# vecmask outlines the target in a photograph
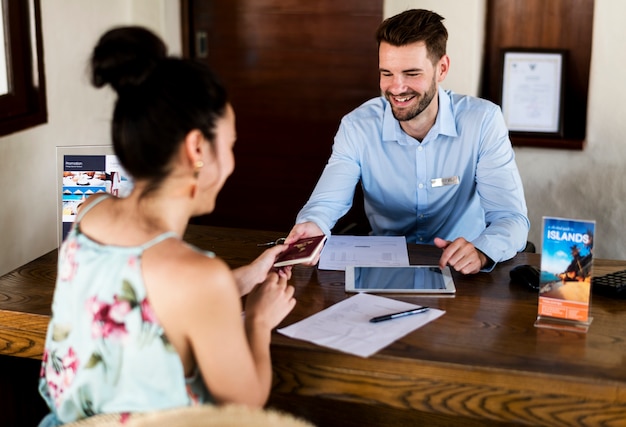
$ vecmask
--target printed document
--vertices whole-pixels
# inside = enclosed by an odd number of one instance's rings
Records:
[[[377,266],[409,266],[409,261],[406,240],[404,236],[357,236],[331,235],[327,241],[321,253],[318,268],[322,270],[345,270],[346,265]]]
[[[388,314],[418,308],[418,305],[370,294],[360,293],[336,304],[309,317],[284,328],[278,329],[278,332],[289,337],[306,341],[362,357],[368,357],[398,339],[436,319],[443,315],[445,311],[432,308],[422,313],[375,323],[370,322],[370,318]]]

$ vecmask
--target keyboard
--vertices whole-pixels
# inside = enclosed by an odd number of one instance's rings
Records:
[[[626,270],[623,270],[607,274],[602,276],[594,277],[592,276],[591,282],[592,286],[592,292],[595,294],[616,298],[626,298]]]

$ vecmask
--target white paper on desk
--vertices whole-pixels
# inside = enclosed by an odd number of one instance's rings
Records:
[[[292,338],[299,339],[362,357],[368,357],[398,339],[443,315],[445,311],[432,308],[425,312],[391,320],[375,323],[368,321],[373,317],[411,309],[420,306],[384,297],[364,293],[360,293],[335,304],[330,307],[291,325],[277,330],[282,334]]]
[[[345,270],[346,265],[391,266],[405,266],[409,265],[409,261],[406,240],[404,236],[357,236],[331,235],[325,244],[321,254],[318,268],[322,270]]]

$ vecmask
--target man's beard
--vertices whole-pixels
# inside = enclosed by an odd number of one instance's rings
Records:
[[[400,111],[396,110],[393,103],[391,103],[393,116],[399,121],[408,121],[419,115],[421,113],[429,106],[432,100],[437,94],[437,89],[434,76],[432,83],[428,90],[424,94],[416,106],[408,109],[403,109]],[[416,96],[418,95],[414,92],[398,95],[401,96]],[[386,96],[388,100],[392,95],[387,92]]]

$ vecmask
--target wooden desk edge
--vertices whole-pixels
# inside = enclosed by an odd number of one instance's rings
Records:
[[[412,361],[408,364],[394,357],[376,356],[377,370],[372,373],[360,359],[322,349],[316,351],[297,349],[273,348],[274,387],[272,393],[292,398],[329,398],[342,400],[348,402],[392,408],[403,411],[433,413],[449,416],[488,419],[499,422],[519,422],[523,420],[531,424],[551,425],[548,421],[558,424],[577,425],[575,417],[591,414],[600,423],[622,418],[626,421],[626,383],[586,381],[582,384],[579,378],[571,378],[543,373],[533,373],[500,369],[462,366],[434,361]],[[328,389],[328,384],[333,384],[332,391]],[[493,408],[505,408],[496,412]],[[332,358],[332,363],[328,364],[328,358]]]
[[[49,320],[49,316],[5,310],[0,310],[0,354],[18,357],[37,359],[42,359],[46,332]]]

